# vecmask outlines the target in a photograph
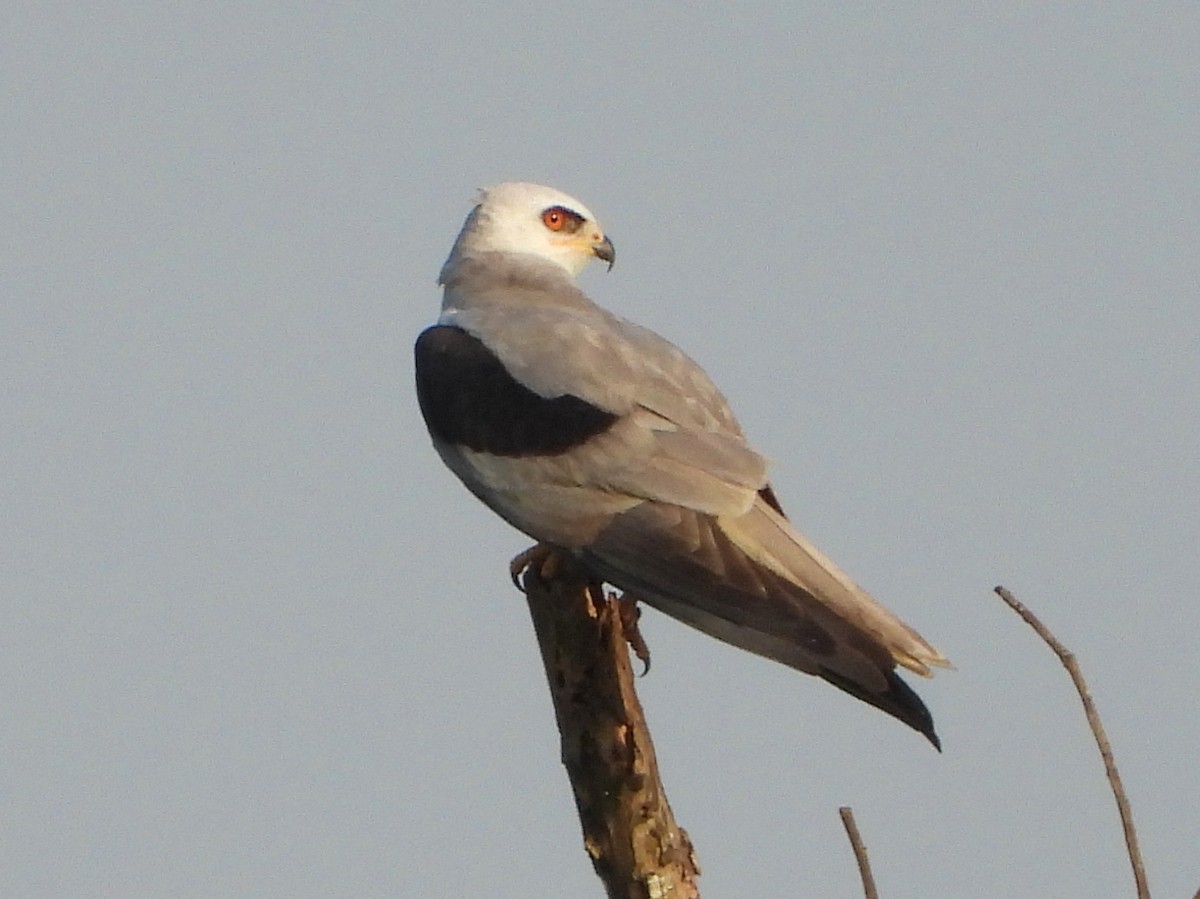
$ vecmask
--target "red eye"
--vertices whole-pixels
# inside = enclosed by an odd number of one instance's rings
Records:
[[[550,231],[573,233],[579,228],[583,221],[579,215],[561,206],[556,206],[546,209],[542,214],[542,222]]]

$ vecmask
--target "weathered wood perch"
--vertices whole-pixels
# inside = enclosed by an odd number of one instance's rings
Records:
[[[698,899],[698,867],[689,838],[673,817],[659,774],[651,739],[634,686],[634,679],[621,603],[559,556],[551,556],[544,562],[530,564],[522,578],[548,681],[561,739],[562,759],[570,779],[582,827],[584,846],[611,899]]]

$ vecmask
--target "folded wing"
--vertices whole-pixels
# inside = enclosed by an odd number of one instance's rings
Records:
[[[820,677],[909,724],[938,745],[930,715],[918,696],[895,674],[897,664],[924,676],[945,658],[866,593],[789,524],[767,482],[767,462],[747,444],[723,397],[697,365],[661,338],[598,311],[587,317],[516,309],[497,319],[491,311],[430,329],[417,342],[417,373],[420,404],[444,460],[478,497],[527,534],[573,551],[604,579],[685,622],[724,641]],[[536,340],[553,333],[572,354]],[[540,317],[522,327],[522,315]]]

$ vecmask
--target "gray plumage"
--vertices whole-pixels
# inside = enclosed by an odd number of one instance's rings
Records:
[[[924,676],[947,661],[915,632],[870,597],[791,526],[769,494],[766,460],[748,445],[726,401],[701,368],[666,339],[597,307],[574,283],[574,275],[595,255],[613,261],[612,247],[588,209],[553,188],[509,182],[482,193],[440,274],[445,294],[440,323],[423,334],[417,345],[418,395],[438,453],[477,498],[527,535],[570,552],[602,579],[719,639],[825,679],[915,727],[938,745],[930,716],[920,700],[894,671],[897,664]]]

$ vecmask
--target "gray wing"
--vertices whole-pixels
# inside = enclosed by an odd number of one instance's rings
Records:
[[[482,500],[530,536],[571,549],[607,580],[677,618],[727,642],[823,678],[891,714],[937,741],[927,709],[894,671],[896,663],[924,675],[946,659],[860,588],[787,523],[767,487],[767,462],[747,444],[724,398],[695,362],[657,335],[622,321],[593,306],[572,309],[526,304],[495,303],[443,317],[444,327],[462,328],[492,357],[504,377],[518,385],[535,415],[545,415],[549,404],[569,399],[607,418],[556,452],[501,453],[434,438],[445,461]]]
[[[516,481],[578,486],[635,498],[676,503],[717,514],[747,511],[767,482],[767,461],[747,443],[725,399],[697,364],[660,336],[612,316],[595,306],[579,310],[551,306],[497,303],[444,318],[442,322],[462,329],[479,339],[496,357],[506,373],[537,396],[550,400],[568,395],[617,417],[612,426],[577,443],[567,454],[524,456],[519,464],[501,466],[521,470]],[[497,474],[495,463],[482,462]]]

